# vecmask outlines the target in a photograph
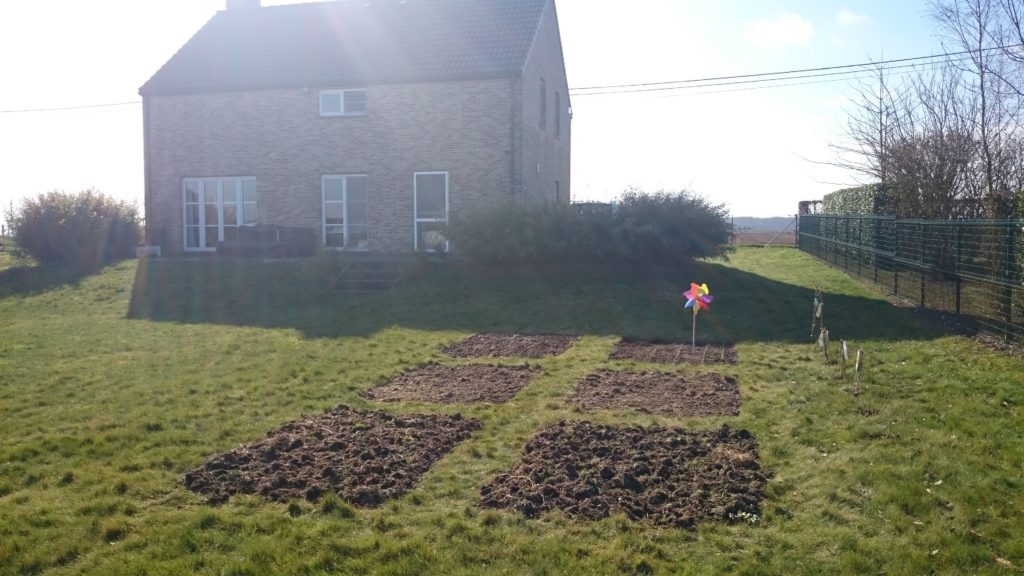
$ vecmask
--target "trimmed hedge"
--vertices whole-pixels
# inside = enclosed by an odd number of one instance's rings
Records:
[[[74,194],[54,191],[23,200],[21,205],[8,211],[6,218],[15,242],[21,252],[44,264],[60,263],[77,272],[93,270],[108,262],[131,257],[141,238],[141,220],[134,204],[114,199],[91,189]]]
[[[446,233],[460,253],[473,260],[492,263],[537,262],[577,262],[619,260],[659,263],[679,262],[704,257],[724,257],[727,253],[731,231],[724,206],[710,204],[707,200],[688,191],[647,193],[630,189],[622,195],[617,203],[603,207],[590,204],[579,206],[544,203],[510,203],[463,218],[454,218]]]
[[[851,215],[887,215],[891,213],[891,202],[888,194],[883,186],[878,183],[843,189],[827,194],[823,198],[822,210],[824,214]]]

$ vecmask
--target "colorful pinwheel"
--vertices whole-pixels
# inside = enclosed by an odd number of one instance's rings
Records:
[[[696,326],[697,316],[700,310],[709,308],[713,298],[709,293],[708,285],[692,283],[689,291],[685,292],[684,296],[687,300],[684,308],[693,309],[692,332],[692,346],[696,350]]]
[[[689,291],[685,292],[684,295],[687,301],[684,307],[693,309],[695,316],[701,309],[708,309],[713,298],[709,293],[707,283],[699,285],[695,283],[691,283],[691,287]]]

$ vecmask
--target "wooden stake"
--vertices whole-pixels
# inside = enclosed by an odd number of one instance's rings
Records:
[[[859,395],[861,391],[861,376],[863,364],[862,363],[862,350],[858,349],[856,354],[855,373],[855,383],[853,391],[854,395]]]
[[[840,360],[841,370],[841,379],[845,381],[846,373],[845,375],[846,368],[846,364],[849,359],[848,348],[847,342],[845,340],[841,340]]]

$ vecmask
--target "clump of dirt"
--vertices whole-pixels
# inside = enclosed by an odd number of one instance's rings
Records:
[[[502,403],[512,399],[541,369],[535,366],[508,366],[476,365],[448,366],[437,364],[426,364],[405,372],[390,380],[364,392],[364,397],[379,401],[404,401],[408,400],[443,403],[470,403],[479,402]]]
[[[186,472],[180,480],[185,487],[206,497],[211,504],[223,503],[233,494],[254,494],[279,502],[303,498],[314,502],[330,490],[356,506],[375,507],[410,490],[435,462],[481,427],[481,422],[458,415],[394,415],[379,411],[360,411],[341,405],[320,416],[289,423],[269,433],[264,439],[209,458],[202,466]]]
[[[737,360],[737,355],[734,347],[698,343],[696,349],[688,343],[660,343],[623,340],[615,346],[610,359],[617,360],[631,360],[654,363],[673,364],[735,364]]]
[[[740,396],[735,377],[715,374],[700,374],[678,375],[652,371],[634,372],[600,370],[587,376],[578,383],[570,399],[584,410],[629,408],[643,412],[672,416],[735,416],[739,414]]]
[[[506,357],[539,358],[559,355],[568,350],[578,338],[566,335],[544,334],[525,335],[521,334],[480,333],[449,345],[442,350],[443,353],[452,357],[464,358],[485,357]]]
[[[550,510],[561,510],[571,518],[595,520],[621,510],[631,519],[647,521],[656,525],[690,528],[705,520],[735,521],[757,519],[767,478],[758,465],[757,441],[746,430],[732,431],[726,426],[711,431],[689,432],[679,428],[616,427],[583,422],[562,421],[544,429],[528,442],[519,461],[511,471],[502,474],[481,489],[480,507],[518,510],[530,518]]]

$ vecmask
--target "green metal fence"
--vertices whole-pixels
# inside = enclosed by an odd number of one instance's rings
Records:
[[[892,294],[926,308],[954,315],[961,324],[996,334],[1007,340],[1024,341],[1024,286],[1021,266],[1024,262],[1024,234],[1022,221],[971,220],[951,221],[899,220],[889,217],[865,216],[801,215],[798,224],[798,248],[836,267],[884,287]]]

